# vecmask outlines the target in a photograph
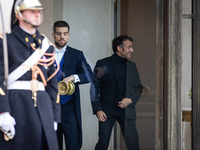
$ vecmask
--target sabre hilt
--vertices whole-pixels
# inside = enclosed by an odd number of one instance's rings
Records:
[[[4,133],[4,138],[6,141],[10,141],[9,140],[14,138],[14,134],[13,136],[10,131],[7,131],[3,130],[0,126],[0,130]]]

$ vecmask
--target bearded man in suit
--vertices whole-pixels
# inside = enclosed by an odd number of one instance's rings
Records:
[[[114,54],[110,57],[105,58],[97,61],[94,71],[94,84],[92,84],[91,88],[94,88],[95,94],[91,96],[93,112],[97,116],[99,123],[99,138],[98,142],[95,147],[95,150],[107,150],[109,144],[112,128],[116,120],[120,125],[121,129],[124,136],[124,139],[128,150],[139,150],[138,133],[137,133],[135,121],[136,117],[136,113],[135,106],[137,102],[141,95],[143,87],[141,84],[140,78],[135,63],[129,60],[133,51],[132,43],[133,39],[127,36],[120,36],[115,38],[112,42],[112,46]]]
[[[58,81],[65,81],[66,83],[73,82],[75,86],[75,92],[71,95],[60,95],[61,109],[61,124],[58,124],[57,137],[58,137],[59,149],[62,150],[63,148],[63,135],[64,133],[65,140],[66,150],[77,150],[81,149],[82,143],[82,135],[81,114],[80,97],[79,86],[80,84],[89,83],[88,78],[86,74],[85,73],[84,68],[90,73],[88,74],[92,74],[91,68],[90,67],[86,61],[86,59],[82,51],[73,48],[67,45],[68,40],[70,36],[69,30],[70,30],[69,24],[66,22],[61,20],[54,23],[52,35],[55,41],[55,50],[57,63],[61,64],[60,65],[60,69],[58,73],[57,74]]]

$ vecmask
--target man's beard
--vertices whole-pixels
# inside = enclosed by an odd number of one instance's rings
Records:
[[[61,45],[57,42],[55,40],[55,43],[56,47],[63,48],[67,43],[66,41],[65,43]]]

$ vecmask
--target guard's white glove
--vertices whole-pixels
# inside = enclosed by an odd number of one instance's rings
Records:
[[[56,122],[54,122],[54,130],[57,131],[58,125],[58,123]]]
[[[5,112],[1,114],[0,115],[0,127],[4,130],[8,132],[9,130],[10,132],[14,137],[15,133],[15,130],[14,125],[16,124],[15,119],[11,116],[9,112]]]

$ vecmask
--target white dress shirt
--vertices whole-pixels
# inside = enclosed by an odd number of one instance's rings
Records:
[[[66,50],[67,46],[66,44],[62,49],[57,49],[59,48],[55,47],[55,55],[57,63],[61,64],[60,63]],[[73,77],[74,75],[75,79],[73,82],[75,83],[80,82],[80,80],[78,76],[79,75],[74,74]]]
[[[66,50],[67,46],[66,44],[62,49],[57,49],[59,48],[55,47],[55,54],[57,62],[60,64],[60,62]]]

